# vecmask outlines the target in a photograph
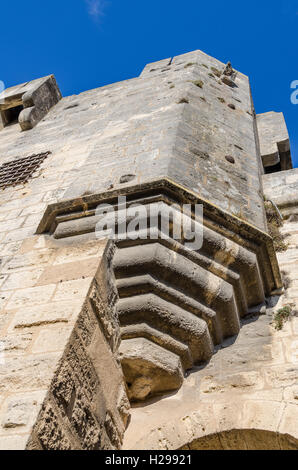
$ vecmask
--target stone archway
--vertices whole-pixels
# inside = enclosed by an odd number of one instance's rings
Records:
[[[153,422],[149,425],[143,422],[143,430],[139,429],[138,436],[136,430],[144,417],[139,416],[138,421],[133,418],[131,424],[126,433],[124,445],[124,449],[145,450],[294,450],[298,450],[298,432],[296,424],[298,417],[298,405],[288,404],[282,401],[255,400],[228,402],[228,396],[226,402],[215,404],[202,403],[195,411],[175,417],[168,421],[164,420],[162,425],[155,426]]]
[[[182,447],[183,450],[298,450],[298,440],[287,434],[281,434],[271,431],[256,429],[235,429],[231,430],[209,435],[199,438]]]

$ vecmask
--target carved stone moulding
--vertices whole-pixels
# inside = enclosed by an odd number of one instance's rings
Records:
[[[183,204],[191,204],[187,217],[193,222],[195,204],[203,204],[203,240],[200,249],[189,249],[183,232],[180,239],[173,237],[174,218],[168,236],[163,233],[162,215],[155,227],[150,224],[146,215],[137,239],[128,227],[127,238],[115,240],[117,248],[113,260],[113,266],[119,298],[117,304],[122,340],[120,348],[121,361],[131,401],[143,400],[150,396],[175,390],[181,386],[185,372],[194,366],[206,362],[212,355],[216,345],[220,345],[225,338],[236,335],[240,330],[240,318],[264,303],[266,296],[283,288],[271,236],[248,223],[220,209],[215,205],[167,179],[163,179],[122,189],[62,202],[48,206],[36,233],[48,233],[57,239],[91,233],[95,234],[95,228],[101,217],[96,211],[96,207],[101,203],[109,204],[119,216],[124,209],[117,197],[126,195],[128,207],[137,204],[146,208],[144,214],[148,214],[153,205],[163,208],[181,208]]]
[[[18,121],[23,131],[31,129],[35,126],[62,97],[58,86],[55,79],[54,75],[51,75],[6,89],[0,95],[0,130],[5,127],[13,123]]]

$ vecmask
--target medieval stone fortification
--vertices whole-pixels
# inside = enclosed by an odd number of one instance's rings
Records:
[[[1,246],[0,307],[0,449],[298,449],[298,320],[296,314],[298,295],[298,169],[292,169],[289,139],[282,113],[255,114],[248,77],[198,50],[187,54],[147,65],[137,78],[63,98],[53,75],[5,90],[0,97],[0,242]],[[120,218],[126,210],[117,197],[126,195],[129,207],[137,202],[149,211],[153,207],[178,209],[184,204],[190,205],[186,218],[193,221],[195,204],[204,205],[203,246],[197,250],[187,249],[185,236],[162,238],[162,220],[154,226],[142,223],[142,238],[99,239],[94,231],[101,217],[96,208],[106,202]]]

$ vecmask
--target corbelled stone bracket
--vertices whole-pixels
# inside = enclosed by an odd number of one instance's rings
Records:
[[[127,224],[127,238],[116,240],[117,248],[113,260],[113,266],[119,298],[117,308],[121,331],[120,357],[131,401],[143,400],[153,395],[175,390],[181,386],[185,371],[208,360],[212,356],[215,346],[221,344],[225,338],[236,335],[240,328],[240,319],[256,306],[263,304],[267,295],[282,287],[280,275],[271,237],[248,223],[223,211],[206,200],[167,179],[118,190],[113,190],[104,194],[88,196],[48,206],[36,233],[51,233],[57,240],[94,232],[100,217],[94,210],[101,203],[109,204],[117,214],[123,211],[123,206],[118,204],[119,195],[126,195],[128,206],[138,204],[145,208],[140,236],[136,239]],[[182,208],[182,204],[202,204],[204,209],[203,226],[203,243],[200,249],[189,249],[184,238],[174,238],[172,231],[167,239],[162,236],[162,224],[150,226],[148,215],[153,204],[158,204],[160,208]],[[185,215],[193,220],[193,212]]]
[[[54,76],[51,75],[38,79],[16,86],[4,90],[0,95],[0,129],[18,121],[23,131],[31,129],[35,126],[62,97]]]

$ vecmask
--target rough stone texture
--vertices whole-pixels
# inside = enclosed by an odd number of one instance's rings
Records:
[[[297,394],[298,371],[297,364],[297,317],[292,318],[279,333],[272,326],[272,311],[268,310],[266,315],[256,315],[242,321],[242,327],[238,336],[226,341],[207,365],[193,370],[185,380],[179,392],[170,394],[162,400],[147,402],[145,407],[132,408],[132,420],[125,436],[124,449],[149,449],[174,450],[179,448],[188,449],[228,450],[243,449],[298,449],[297,421],[298,417]],[[281,299],[275,309],[289,302],[287,297]]]
[[[141,378],[145,382],[151,376],[151,384],[146,386],[147,395],[142,392],[142,400],[148,396],[181,386],[181,372],[189,369],[195,364],[209,360],[216,346],[225,338],[239,332],[240,319],[252,308],[263,303],[266,295],[282,286],[278,266],[270,237],[257,229],[204,201],[196,200],[193,194],[166,180],[155,184],[131,186],[129,190],[130,204],[139,203],[146,212],[142,225],[142,240],[135,239],[128,223],[127,228],[128,239],[116,241],[118,247],[113,263],[120,299],[117,305],[122,339],[130,345],[123,344],[121,357],[131,399],[140,399],[132,391]],[[119,192],[111,191],[106,194],[87,196],[81,199],[49,205],[38,229],[39,234],[48,230],[57,240],[89,233],[93,234],[101,218],[92,207],[100,202],[112,202]],[[157,204],[163,220],[170,205],[195,201],[204,205],[204,227],[202,231],[202,247],[195,250],[187,250],[186,241],[181,233],[181,239],[163,238],[164,228],[156,224],[148,229],[150,220],[149,213]],[[115,203],[116,212],[121,219],[125,216],[124,209]],[[158,346],[142,348],[142,337]],[[157,358],[160,353],[152,354],[152,350],[159,350],[164,347],[162,364]],[[143,350],[143,358],[138,354],[131,354],[132,338],[135,352]],[[146,191],[151,193],[147,198],[137,197]]]
[[[281,167],[280,170],[287,170],[292,168],[290,153],[290,145],[289,136],[283,114],[274,112],[269,112],[257,115],[257,123],[260,145],[260,150],[264,167],[269,167],[274,166],[280,163]]]
[[[52,75],[6,89],[0,95],[0,129],[12,123],[17,119],[23,131],[28,130],[33,128],[61,98],[61,94],[53,75]]]
[[[2,301],[8,293],[10,299],[1,315],[3,336],[5,331],[0,369],[0,448],[21,448],[36,449],[113,449],[120,448],[129,413],[129,406],[123,383],[122,371],[117,359],[120,333],[115,307],[117,296],[110,267],[114,249],[110,243],[96,241],[90,242],[82,240],[79,246],[70,241],[61,246],[44,239],[41,260],[43,264],[28,273],[23,270],[7,276],[2,288]],[[23,278],[30,280],[33,287],[20,288]],[[39,242],[36,236],[30,239],[31,249]],[[28,260],[32,253],[26,239]],[[37,257],[34,262],[38,259],[39,249],[33,252]]]
[[[288,244],[288,250],[277,254],[285,285],[285,295],[267,298],[265,309],[256,309],[255,313],[241,320],[242,326],[238,336],[225,341],[207,365],[193,370],[184,382],[180,390],[158,401],[147,402],[144,408],[137,407],[132,410],[132,422],[125,436],[124,449],[156,449],[213,450],[217,449],[234,450],[273,449],[298,450],[298,434],[297,430],[298,414],[298,370],[297,363],[298,337],[298,278],[298,221],[294,202],[289,208],[284,201],[297,201],[298,187],[298,178],[296,169],[263,176],[265,195],[276,202],[286,219],[281,230]],[[274,324],[274,316],[279,309],[286,305],[291,307],[291,317],[284,325],[281,331],[276,331]]]
[[[19,133],[19,126],[9,126],[1,131],[0,142],[1,158],[3,162],[18,157],[51,150],[51,163],[45,166],[48,170],[44,176],[44,183],[52,184],[59,192],[59,200],[82,196],[87,193],[99,193],[111,187],[117,188],[166,176],[230,212],[240,215],[261,229],[266,228],[261,191],[261,160],[258,152],[257,135],[254,123],[255,119],[248,78],[238,71],[233,88],[221,82],[220,77],[226,65],[200,51],[196,51],[173,58],[169,66],[170,59],[147,65],[140,77],[62,99],[30,133]],[[234,157],[236,164],[231,164],[224,158],[229,155]],[[221,194],[228,194],[229,198],[223,198]],[[228,104],[234,104],[236,109],[232,109]]]
[[[265,196],[276,204],[277,204],[282,214],[285,218],[294,217],[298,214],[298,170],[296,167],[295,169],[264,175],[263,180]]]
[[[272,330],[270,315],[261,315],[271,294],[281,294],[281,277],[272,241],[267,232],[261,176],[264,172],[259,146],[259,135],[247,77],[199,51],[147,65],[139,77],[62,99],[42,116],[32,111],[31,130],[22,133],[17,122],[0,130],[0,164],[36,154],[51,152],[26,184],[6,188],[0,195],[0,449],[119,449],[129,420],[129,400],[147,400],[144,407],[135,408],[125,439],[125,448],[276,448],[297,448],[296,410],[296,353],[297,329],[295,316],[278,333]],[[97,221],[95,208],[101,201],[115,205],[119,195],[126,195],[131,203],[138,201],[149,207],[154,201],[165,204],[201,203],[204,207],[204,237],[202,249],[195,251],[185,250],[184,239],[161,241],[160,232],[154,243],[149,240],[110,243],[96,239],[94,232]],[[291,276],[296,276],[295,227],[284,225],[294,237],[293,247],[279,257],[282,268],[290,264]],[[297,302],[297,288],[294,277],[285,297],[270,299],[278,305]],[[272,186],[276,175],[264,175],[265,186]],[[36,110],[44,98],[43,91],[34,101]],[[295,170],[290,170],[285,177],[295,179]],[[11,90],[12,104],[15,96],[18,90]]]

